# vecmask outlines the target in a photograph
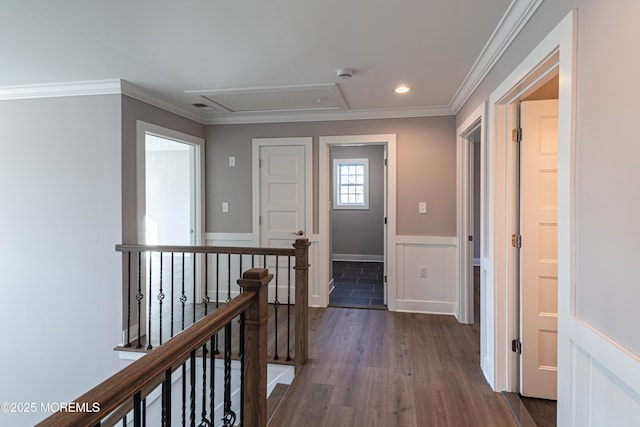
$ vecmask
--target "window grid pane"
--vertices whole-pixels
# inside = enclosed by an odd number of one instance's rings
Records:
[[[344,205],[365,206],[365,201],[364,197],[365,189],[365,165],[362,163],[343,163],[338,165],[339,204]]]

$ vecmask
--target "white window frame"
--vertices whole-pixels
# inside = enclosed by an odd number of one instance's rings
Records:
[[[334,179],[333,187],[334,195],[334,199],[333,208],[341,210],[369,210],[369,165],[368,158],[349,158],[341,159],[333,159]],[[343,164],[362,164],[364,167],[363,197],[363,204],[344,204],[340,203],[340,188],[341,188],[339,172],[339,166]]]

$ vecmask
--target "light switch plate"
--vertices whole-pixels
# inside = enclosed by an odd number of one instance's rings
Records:
[[[422,214],[426,214],[427,212],[427,207],[426,202],[419,202],[419,213]]]
[[[229,167],[235,167],[236,163],[236,159],[235,156],[229,156]]]
[[[229,211],[229,203],[227,202],[222,202],[222,212],[224,213],[228,213]]]

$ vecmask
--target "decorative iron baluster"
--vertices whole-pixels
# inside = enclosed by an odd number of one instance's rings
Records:
[[[185,254],[183,251],[182,256],[182,287],[180,300],[182,309],[181,324],[181,330],[185,330],[185,305],[187,298],[185,292]]]
[[[146,402],[146,398],[142,400],[142,407],[141,405],[142,413],[142,426],[146,427],[146,410],[147,406]]]
[[[175,336],[174,335],[174,252],[171,252],[171,298],[170,309],[171,315],[170,313],[171,321],[171,337]]]
[[[160,278],[159,289],[159,293],[157,297],[159,302],[159,344],[162,345],[162,324],[163,306],[163,302],[165,295],[163,292],[163,252],[160,252],[160,270],[159,274]]]
[[[244,352],[245,348],[244,344],[245,328],[245,312],[241,312],[239,320],[240,336],[239,348],[240,370],[240,408],[245,408],[245,384],[244,375],[245,371],[244,360]],[[243,420],[244,418],[242,410],[240,414],[241,419],[239,425],[243,426]]]
[[[152,319],[152,262],[153,252],[149,252],[149,281],[148,304],[148,334],[147,336],[148,344],[146,348],[147,350],[151,350],[153,347],[151,344]]]
[[[210,299],[208,295],[208,254],[204,253],[206,254],[203,254],[205,261],[205,295],[203,299],[204,307],[204,315],[206,316],[208,312],[208,304],[210,300]]]
[[[193,426],[195,425],[196,411],[196,351],[192,350],[190,354],[190,425]]]
[[[228,272],[227,277],[228,275],[227,286],[227,294],[226,303],[228,303],[231,299],[231,254],[228,254]]]
[[[131,252],[127,252],[128,258],[127,285],[127,319],[126,340],[126,344],[123,346],[127,348],[131,346],[130,339],[130,334],[131,312]]]
[[[287,286],[287,354],[286,361],[291,361],[291,357],[290,353],[291,345],[290,341],[291,339],[291,255],[286,258],[288,259],[287,268],[288,273]]]
[[[138,288],[136,296],[137,303],[138,337],[138,342],[136,348],[142,348],[141,339],[141,304],[143,297],[141,286],[142,286],[141,282],[142,278],[141,273],[141,252],[138,252]]]
[[[210,426],[210,422],[207,418],[206,394],[207,376],[207,354],[208,352],[206,343],[203,344],[202,363],[202,406],[201,419],[199,427],[203,427]],[[213,419],[213,415],[212,413],[211,419]]]
[[[162,427],[166,427],[171,425],[171,399],[172,377],[170,368],[165,371],[165,378],[162,384]]]
[[[127,427],[127,417],[126,413],[123,417],[122,422],[123,427]]]
[[[255,268],[255,256],[253,253],[251,256],[251,262],[252,268]]]
[[[223,426],[228,427],[235,425],[236,418],[236,414],[231,408],[231,338],[232,328],[231,321],[225,325],[224,337],[225,341],[224,358],[224,415],[222,419],[223,422]]]
[[[278,349],[278,315],[280,303],[278,298],[279,278],[278,270],[279,265],[278,264],[279,258],[276,254],[275,259],[275,290],[274,305],[273,303],[274,309],[274,337],[275,339],[274,343],[275,347],[274,352],[274,356],[273,360],[279,360]]]

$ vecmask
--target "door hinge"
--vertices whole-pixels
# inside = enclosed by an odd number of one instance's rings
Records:
[[[522,238],[521,234],[513,234],[512,237],[512,246],[517,248],[521,248],[522,246]]]
[[[388,219],[386,216],[384,219],[384,224],[387,225],[388,223]]]
[[[515,142],[521,142],[522,140],[522,128],[517,128],[512,131],[512,141]]]
[[[263,217],[259,216],[259,225],[263,224],[262,223],[262,218]]]
[[[262,166],[262,159],[259,159],[259,168],[263,167]]]
[[[522,344],[520,340],[519,339],[515,339],[513,340],[512,341],[512,352],[519,354],[523,353],[522,352]]]
[[[388,166],[388,159],[385,158],[384,161],[384,166]]]
[[[473,241],[473,236],[471,235],[468,236],[468,241],[471,242]]]
[[[386,284],[387,281],[387,274],[386,276],[385,274],[383,279]]]

